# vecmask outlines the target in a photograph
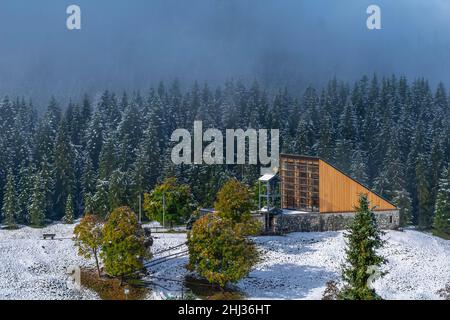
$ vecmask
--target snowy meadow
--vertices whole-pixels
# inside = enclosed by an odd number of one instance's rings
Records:
[[[326,232],[322,233],[295,233],[284,236],[270,236],[254,238],[263,258],[255,267],[248,277],[240,281],[235,288],[244,299],[321,299],[326,283],[331,280],[340,281],[340,269],[344,261],[345,241],[342,232]],[[0,230],[0,299],[98,299],[97,294],[84,288],[79,292],[67,285],[66,269],[70,266],[92,267],[94,262],[78,257],[72,239],[73,225],[54,224],[43,229],[33,229],[26,227],[14,231]],[[388,259],[388,263],[384,268],[388,274],[375,282],[376,291],[385,299],[443,299],[437,292],[450,283],[450,242],[427,234],[412,230],[400,231],[388,231],[385,236],[387,244],[381,253]],[[147,278],[155,283],[147,299],[164,299],[171,296],[177,295],[185,278],[188,274],[185,267],[189,259],[185,256],[152,267]],[[187,235],[180,233],[156,233],[152,251],[157,252],[184,243]],[[55,241],[42,239],[43,233],[56,233]]]

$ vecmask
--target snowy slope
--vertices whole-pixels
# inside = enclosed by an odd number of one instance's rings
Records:
[[[327,232],[323,233],[295,233],[283,236],[256,237],[255,241],[263,254],[263,259],[255,267],[248,277],[239,282],[237,286],[248,298],[285,299],[320,299],[327,281],[340,279],[340,270],[344,257],[345,242],[342,232]],[[92,261],[86,261],[76,255],[76,250],[71,239],[73,226],[55,224],[42,230],[28,228],[12,231],[0,230],[0,299],[94,299],[98,296],[87,290],[77,292],[67,288],[65,270],[69,265],[93,266]],[[389,272],[385,277],[375,282],[376,291],[387,299],[438,299],[437,291],[450,283],[450,242],[416,231],[408,230],[404,232],[390,231],[385,236],[389,245],[381,252],[390,260],[386,267]],[[184,256],[153,267],[149,270],[153,276],[182,281],[186,273],[185,266],[189,260]],[[156,234],[152,251],[157,252],[183,243],[187,240],[185,234],[166,234]],[[169,295],[177,295],[181,284],[176,282],[160,280],[148,277],[157,284],[148,299],[160,299]],[[42,241],[42,233],[57,233],[57,241]],[[175,252],[185,250],[179,247]],[[165,254],[158,254],[155,259]]]
[[[0,230],[0,299],[26,299],[35,300],[40,299],[44,300],[63,299],[97,299],[96,294],[84,289],[79,292],[69,288],[67,281],[66,268],[72,265],[84,266],[92,264],[77,256],[75,248],[71,239],[74,226],[56,224],[43,229],[34,229],[26,227],[14,231]],[[42,233],[55,233],[56,241],[42,240]]]
[[[256,240],[265,257],[263,261],[258,264],[250,276],[239,283],[239,287],[252,298],[297,299],[321,299],[327,281],[333,280],[340,281],[340,272],[344,257],[345,244],[342,232],[327,232],[325,233],[296,233],[281,237],[260,237]],[[384,269],[389,272],[385,277],[375,282],[375,289],[385,299],[440,299],[436,292],[450,282],[450,241],[443,240],[417,231],[408,230],[404,232],[388,231],[385,236],[388,241],[385,249],[381,252],[389,261]]]

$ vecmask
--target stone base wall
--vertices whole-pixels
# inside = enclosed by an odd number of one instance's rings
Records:
[[[355,216],[355,213],[300,213],[298,214],[287,214],[277,215],[267,219],[262,215],[257,219],[264,223],[266,232],[273,233],[306,232],[318,232],[343,230],[347,228]],[[376,211],[375,214],[378,224],[381,229],[395,229],[399,227],[399,210],[393,210],[391,211]]]

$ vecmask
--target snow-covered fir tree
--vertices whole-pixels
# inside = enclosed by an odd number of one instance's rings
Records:
[[[339,297],[348,300],[376,300],[380,298],[373,289],[369,287],[369,278],[371,275],[369,268],[374,266],[379,267],[387,261],[377,251],[384,246],[384,240],[381,239],[382,233],[378,227],[374,214],[366,195],[360,195],[359,204],[356,210],[355,217],[350,226],[348,232],[345,236],[347,240],[346,259],[346,264],[342,272],[342,275],[345,285]]]
[[[209,83],[188,85],[175,81],[168,85],[161,83],[144,94],[125,92],[118,95],[107,90],[98,96],[81,96],[64,105],[53,98],[39,114],[35,107],[25,99],[5,97],[0,99],[0,194],[0,209],[4,206],[8,171],[10,167],[15,177],[16,203],[16,219],[18,223],[31,223],[30,217],[38,212],[42,219],[62,219],[68,195],[72,195],[75,215],[88,211],[105,215],[109,213],[110,199],[119,180],[126,186],[120,202],[135,208],[139,194],[152,190],[156,183],[170,176],[189,184],[197,203],[211,203],[218,186],[227,177],[234,176],[251,185],[258,175],[258,167],[232,165],[222,166],[174,166],[170,158],[172,143],[169,138],[175,128],[191,128],[195,119],[203,120],[205,126],[223,130],[227,128],[281,128],[281,150],[309,155],[318,155],[396,203],[400,208],[402,224],[420,224],[424,229],[433,226],[442,167],[450,161],[450,111],[447,92],[443,84],[438,84],[435,91],[425,79],[410,81],[404,77],[378,77],[374,75],[349,83],[333,79],[321,88],[308,87],[301,93],[290,93],[286,90],[268,90],[256,82],[248,86],[243,82],[231,80],[214,89]],[[112,174],[119,169],[124,178],[118,180]],[[35,184],[37,174],[42,181],[38,193]],[[33,202],[43,210],[29,211]]]
[[[74,220],[74,212],[73,199],[71,194],[69,194],[66,201],[65,212],[63,219],[63,222],[66,224],[73,224]]]
[[[16,218],[17,202],[17,198],[15,188],[14,176],[13,175],[12,170],[8,170],[7,181],[4,194],[4,198],[2,212],[4,225],[8,228],[11,229],[16,227]]]
[[[40,227],[44,226],[45,220],[46,204],[47,206],[46,198],[45,181],[42,172],[38,172],[34,177],[33,187],[33,191],[30,205],[28,209],[29,215],[29,221],[32,226],[36,227]]]
[[[443,170],[439,182],[439,186],[437,195],[437,199],[434,212],[434,216],[433,227],[438,231],[450,235],[450,166],[449,166]]]

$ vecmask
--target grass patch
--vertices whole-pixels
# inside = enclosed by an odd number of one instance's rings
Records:
[[[20,229],[20,227],[16,225],[17,226],[2,226],[0,229],[2,230],[6,230],[11,231]]]
[[[450,240],[450,234],[445,233],[437,230],[436,229],[432,229],[431,231],[433,235],[441,238],[446,240]]]
[[[175,234],[179,234],[186,233],[186,231],[185,230],[181,230],[171,229],[166,231],[163,233]]]
[[[138,288],[124,284],[121,287],[120,280],[115,278],[103,277],[99,278],[97,272],[92,269],[83,270],[81,272],[81,282],[83,286],[95,292],[99,295],[102,300],[143,300],[146,296],[149,291],[147,288]],[[129,288],[129,293],[126,297],[124,290]]]

